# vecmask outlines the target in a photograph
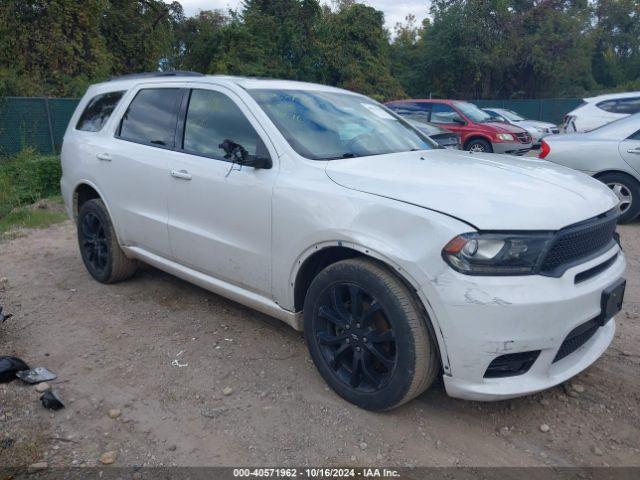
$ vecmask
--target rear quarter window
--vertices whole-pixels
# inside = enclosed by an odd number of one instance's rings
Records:
[[[101,94],[96,96],[91,99],[85,108],[76,126],[77,130],[92,132],[97,132],[101,130],[118,104],[125,91],[117,91]]]

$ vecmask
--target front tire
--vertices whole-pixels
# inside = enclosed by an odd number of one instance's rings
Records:
[[[335,263],[324,269],[313,281],[306,295],[304,306],[304,324],[305,338],[313,361],[322,376],[331,388],[346,400],[362,408],[376,411],[394,408],[418,396],[431,385],[440,367],[435,346],[427,327],[428,320],[422,307],[408,288],[394,275],[381,265],[368,259],[350,259]]]
[[[112,223],[104,203],[99,198],[86,201],[81,207],[78,216],[77,226],[78,242],[82,258],[85,266],[93,278],[102,283],[114,283],[127,279],[135,273],[137,266],[137,262],[127,257],[119,246]]]
[[[472,139],[467,145],[465,149],[470,152],[483,153],[493,153],[493,149],[490,143],[483,139]]]
[[[626,174],[617,172],[610,172],[597,177],[598,180],[606,184],[616,195],[619,201],[618,207],[619,213],[618,224],[628,223],[635,219],[640,213],[640,183],[634,178]]]

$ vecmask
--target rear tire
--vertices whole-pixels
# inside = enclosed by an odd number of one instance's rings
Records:
[[[483,139],[472,139],[466,146],[465,150],[473,152],[482,153],[493,153],[493,149],[490,143]]]
[[[620,202],[618,206],[620,214],[617,222],[621,224],[632,222],[640,213],[640,183],[634,178],[624,173],[618,172],[609,172],[597,177],[597,179],[609,187],[618,197]]]
[[[323,378],[336,393],[351,403],[368,410],[388,410],[409,401],[423,392],[431,385],[440,367],[436,348],[427,328],[428,319],[418,300],[398,278],[381,265],[369,259],[348,259],[331,265],[319,273],[308,290],[304,305],[305,338],[313,361]]]
[[[84,203],[81,207],[78,215],[77,230],[79,247],[85,266],[93,278],[102,283],[115,283],[130,278],[135,272],[137,268],[137,262],[127,257],[119,246],[113,226],[104,203],[99,199],[92,199]]]

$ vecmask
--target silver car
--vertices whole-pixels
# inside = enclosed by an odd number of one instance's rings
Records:
[[[533,148],[539,148],[542,138],[549,135],[560,133],[559,127],[552,123],[528,119],[526,119],[513,110],[498,108],[483,108],[484,111],[488,113],[493,117],[501,121],[515,125],[524,129],[531,135],[533,143]]]
[[[620,223],[626,223],[636,218],[640,212],[640,113],[639,113],[605,125],[585,133],[566,134],[547,137],[542,141],[539,157],[583,172],[593,176],[610,187],[619,198]]]

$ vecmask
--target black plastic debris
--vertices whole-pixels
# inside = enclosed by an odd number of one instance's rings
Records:
[[[16,357],[6,356],[0,356],[0,383],[6,383],[10,382],[16,378],[17,373],[25,370],[29,370],[30,367],[24,362],[20,359]]]
[[[14,315],[11,314],[3,314],[3,308],[4,307],[0,306],[0,323],[3,323]]]
[[[26,383],[33,384],[39,383],[56,379],[57,375],[49,370],[43,367],[37,367],[32,369],[22,371],[16,374],[16,376]]]
[[[46,408],[53,410],[59,410],[65,407],[60,398],[55,392],[51,390],[47,390],[40,398],[42,405]]]
[[[14,444],[15,443],[14,439],[9,437],[5,437],[4,439],[0,440],[0,449],[7,449],[11,448]]]

